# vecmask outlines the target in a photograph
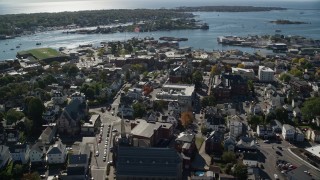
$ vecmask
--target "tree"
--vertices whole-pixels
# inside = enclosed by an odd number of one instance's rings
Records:
[[[222,156],[222,160],[226,163],[234,163],[236,160],[236,156],[234,152],[228,151],[224,151],[226,152],[223,152]]]
[[[289,72],[291,74],[296,77],[301,77],[303,75],[302,71],[296,68],[292,68]]]
[[[43,102],[38,98],[34,97],[29,101],[28,106],[28,116],[33,122],[34,127],[41,127],[42,125],[42,115],[45,110],[45,108]]]
[[[194,119],[192,112],[188,111],[187,112],[183,112],[181,115],[181,122],[182,126],[186,128],[186,127],[192,123]]]
[[[15,164],[12,170],[12,172],[15,177],[20,178],[22,175],[24,170],[22,165],[20,164]]]
[[[146,112],[146,110],[145,106],[141,103],[138,102],[132,105],[134,112],[134,116],[135,118],[139,117],[139,118],[143,117]]]
[[[246,180],[247,178],[247,172],[248,174],[247,169],[248,168],[244,165],[239,163],[234,166],[234,170],[233,175],[239,179],[240,180]]]
[[[211,75],[214,75],[212,76],[220,74],[221,72],[220,68],[216,65],[214,65],[213,67],[212,65],[211,72],[210,71]]]
[[[253,92],[254,92],[254,88],[253,81],[252,80],[248,80],[247,85],[248,83],[248,88]]]
[[[13,123],[15,123],[19,120],[20,120],[24,117],[24,113],[20,112],[21,111],[16,111],[15,109],[10,109],[6,114],[6,118],[8,126],[9,125]]]
[[[125,78],[127,82],[128,81],[130,80],[130,72],[127,70],[125,74]]]
[[[316,97],[307,100],[303,103],[303,107],[301,108],[301,112],[304,120],[306,120],[310,123],[312,119],[316,118],[315,117],[320,115],[320,97]]]
[[[71,65],[68,71],[68,75],[70,76],[74,76],[79,72],[79,68],[75,65]]]
[[[88,87],[84,93],[87,98],[91,100],[93,100],[95,95],[95,90],[91,87],[89,87],[89,89]]]
[[[262,122],[263,124],[263,117],[261,116],[254,115],[248,118],[248,124],[252,125],[251,126],[251,129],[256,129],[257,125],[261,124]]]
[[[204,59],[204,60],[201,61],[200,65],[201,67],[205,67],[209,64],[209,60]]]
[[[20,179],[23,180],[40,180],[40,176],[38,172],[34,172],[32,173],[28,173],[24,174],[22,178]]]
[[[202,107],[213,106],[216,104],[216,101],[214,96],[211,95],[209,96],[202,97],[204,98],[201,100],[201,103]]]
[[[286,109],[282,108],[277,108],[275,111],[275,113],[276,119],[283,123],[287,123],[288,121],[288,111]]]
[[[286,73],[282,73],[279,78],[281,81],[288,83],[291,79],[291,77]]]
[[[200,71],[195,71],[192,75],[192,81],[195,85],[196,90],[197,89],[200,88],[203,80],[203,77]]]
[[[241,63],[236,66],[239,68],[244,68],[245,67],[243,63],[242,65]]]

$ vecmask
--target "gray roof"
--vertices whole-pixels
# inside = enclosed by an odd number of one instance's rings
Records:
[[[43,153],[43,149],[39,148],[44,146],[43,145],[41,142],[38,142],[32,146],[31,149],[31,150],[36,151],[40,152],[38,153]]]
[[[131,130],[131,134],[134,135],[145,137],[147,137],[149,138],[153,136],[154,132],[154,130],[159,130],[157,129],[161,128],[164,124],[166,128],[173,125],[169,123],[160,123],[156,122],[152,123],[149,123],[143,120],[139,120],[139,123]]]
[[[243,155],[243,159],[246,160],[257,161],[257,154],[253,153],[244,153]]]
[[[66,146],[59,141],[55,144],[50,146],[47,152],[47,154],[61,154],[64,148],[65,150]]]
[[[254,138],[246,137],[241,137],[236,146],[237,146],[237,148],[253,149],[257,149],[257,147],[255,143],[255,139]]]
[[[9,148],[9,147],[4,145],[0,145],[0,159],[3,159],[1,158],[2,154],[6,153],[7,150],[8,152]]]
[[[126,176],[146,177],[150,176],[155,177],[169,177],[178,178],[178,173],[182,173],[182,159],[180,155],[173,149],[167,148],[146,148],[130,147],[126,147],[120,146],[118,150],[118,158],[116,163],[117,165],[117,176],[125,175]]]
[[[82,102],[78,99],[75,99],[73,100],[68,104],[64,110],[63,114],[68,118],[69,117],[66,113],[70,115],[71,118],[75,120],[77,119],[79,114],[83,114],[82,108],[83,109],[85,108],[85,104],[81,103]]]
[[[69,165],[76,165],[78,166],[82,164],[86,164],[87,163],[88,155],[86,154],[80,154],[76,155],[69,155]]]
[[[194,138],[195,138],[195,134],[187,133],[183,132],[179,134],[175,141],[179,141],[186,142],[190,143],[193,142]]]
[[[294,127],[288,124],[283,124],[283,128],[287,131],[287,130],[294,129]]]

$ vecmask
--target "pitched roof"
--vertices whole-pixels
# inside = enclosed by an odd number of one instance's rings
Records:
[[[195,134],[193,134],[189,133],[183,132],[179,134],[175,141],[189,142],[189,143],[193,142],[194,138],[195,138]]]
[[[64,110],[63,114],[68,118],[70,116],[73,120],[77,119],[78,115],[83,113],[82,110],[84,108],[84,104],[78,99],[73,99],[66,107]],[[66,114],[66,113],[70,115],[69,116],[67,115]]]
[[[4,145],[0,145],[0,159],[3,159],[1,158],[4,153],[6,153],[7,150],[8,152],[9,148],[9,147]]]
[[[40,152],[38,153],[43,153],[43,151],[40,147],[44,145],[40,142],[38,142],[32,146],[30,150]]]
[[[255,139],[254,138],[246,137],[241,137],[236,146],[238,147],[236,148],[243,148],[252,149],[256,149],[257,147],[255,143]]]
[[[50,146],[47,152],[47,154],[62,154],[64,148],[65,150],[66,146],[67,145],[62,144],[59,140],[57,143],[56,141],[56,144]]]

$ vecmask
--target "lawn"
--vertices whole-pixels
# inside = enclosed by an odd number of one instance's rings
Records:
[[[51,58],[55,57],[60,56],[60,54],[57,50],[50,48],[41,48],[37,49],[33,49],[25,51],[18,52],[18,54],[30,54],[36,58],[36,59],[41,60],[49,58]]]

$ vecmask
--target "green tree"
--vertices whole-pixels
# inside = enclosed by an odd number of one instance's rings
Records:
[[[216,101],[214,96],[211,95],[209,96],[202,97],[204,98],[201,100],[201,103],[202,107],[213,106],[216,104]]]
[[[243,63],[242,65],[241,63],[236,66],[239,68],[244,68],[245,67]]]
[[[91,100],[93,100],[95,96],[95,92],[94,88],[90,87],[89,88],[88,87],[84,93],[87,98]]]
[[[196,89],[201,88],[202,80],[203,82],[203,77],[200,71],[196,70],[198,71],[195,71],[192,75],[192,81],[195,85],[195,87]]]
[[[16,109],[11,109],[6,113],[6,118],[8,126],[9,125],[13,123],[15,123],[20,120],[25,116],[24,113],[23,113],[19,111],[14,110]]]
[[[250,91],[254,92],[254,85],[252,80],[248,80],[247,85],[248,83],[248,87]]]
[[[233,175],[239,179],[237,180],[246,180],[247,178],[247,172],[248,174],[247,169],[248,168],[244,165],[239,163],[234,166],[234,170]]]
[[[28,106],[28,116],[33,122],[34,127],[41,127],[43,122],[42,121],[42,115],[45,110],[45,108],[43,102],[38,98],[34,97],[29,101]]]
[[[222,160],[226,163],[234,163],[236,160],[236,156],[234,152],[228,151],[224,151],[226,152],[223,152],[222,156]]]
[[[251,126],[251,129],[256,129],[257,125],[264,123],[263,122],[263,117],[261,116],[254,115],[248,118],[248,124],[252,125]]]
[[[275,110],[275,113],[276,119],[283,123],[288,123],[288,111],[286,109],[282,108],[279,108]]]
[[[296,77],[301,77],[303,75],[302,71],[296,68],[292,68],[289,72],[291,74]]]
[[[291,77],[286,73],[282,73],[279,78],[281,81],[288,83],[291,79]]]
[[[19,164],[15,164],[12,170],[13,175],[17,178],[20,178],[22,175],[24,170],[23,165]]]
[[[210,71],[211,75],[214,75],[212,76],[220,74],[221,72],[220,68],[216,65],[214,65],[213,67],[212,65],[211,72]]]
[[[311,98],[307,100],[304,102],[302,107],[301,110],[302,115],[304,120],[309,122],[310,123],[315,117],[320,115],[320,97],[314,97],[316,98]]]
[[[132,105],[134,112],[134,116],[135,118],[139,117],[139,118],[143,117],[146,112],[146,110],[145,106],[141,103],[138,102]]]
[[[71,65],[68,71],[68,75],[70,76],[74,76],[79,72],[79,68],[75,65]]]

